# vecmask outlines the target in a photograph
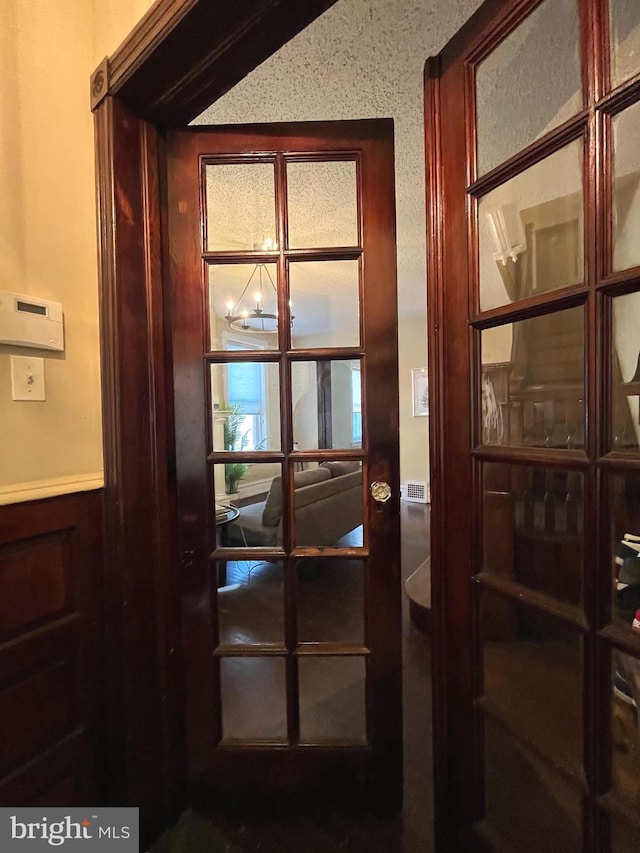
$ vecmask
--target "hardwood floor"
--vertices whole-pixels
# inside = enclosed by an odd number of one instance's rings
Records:
[[[429,638],[410,623],[408,602],[405,595],[403,602],[404,802],[402,813],[388,817],[360,809],[320,810],[293,813],[285,807],[278,812],[233,814],[213,811],[205,816],[187,812],[178,824],[156,843],[152,853],[198,853],[206,851],[228,851],[232,853],[300,853],[332,853],[337,850],[352,853],[429,853],[433,848],[433,816],[432,812],[430,650]],[[314,574],[313,564],[305,568],[308,583],[300,585],[301,629],[315,633],[321,629],[327,639],[351,639],[362,633],[362,621],[357,608],[344,603],[357,601],[362,595],[362,576],[358,561],[346,561],[339,572]],[[264,642],[266,630],[275,638],[280,630],[278,623],[264,618],[265,600],[278,601],[280,581],[278,568],[267,564],[233,564],[228,567],[227,583],[234,586],[236,595],[224,600],[224,617],[221,621],[221,640],[257,631]],[[402,503],[402,566],[403,582],[429,554],[429,508],[419,504]],[[236,726],[249,724],[236,717],[238,706],[232,702],[226,717]],[[313,716],[313,726],[330,725],[331,716]],[[349,714],[349,702],[337,709],[337,714]],[[309,706],[313,708],[318,697],[317,693],[309,697]],[[353,674],[346,673],[345,678],[354,682]],[[334,602],[334,608],[327,608],[326,601]]]

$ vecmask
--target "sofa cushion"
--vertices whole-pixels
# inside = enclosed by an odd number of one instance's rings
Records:
[[[327,461],[320,464],[320,468],[325,468],[330,471],[331,477],[336,477],[355,472],[360,469],[360,462],[353,460],[355,461]]]
[[[262,516],[262,522],[265,527],[274,527],[279,524],[282,513],[282,480],[281,475],[273,478]],[[298,488],[314,484],[331,478],[331,473],[325,468],[316,468],[294,473],[294,488]]]

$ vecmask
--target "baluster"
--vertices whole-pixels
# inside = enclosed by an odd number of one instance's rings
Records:
[[[524,528],[531,530],[535,528],[535,498],[533,489],[530,485],[526,490],[524,496],[524,519],[523,517]]]
[[[578,534],[578,504],[579,476],[576,472],[568,473],[567,480],[567,492],[565,500],[566,510],[566,530],[567,534]]]
[[[523,444],[527,446],[535,444],[535,403],[525,400],[522,404],[522,416],[523,438]]]
[[[576,398],[572,397],[566,400],[565,405],[566,416],[565,420],[566,432],[566,445],[567,449],[572,449],[575,445],[576,434],[578,422],[578,406],[579,402]]]
[[[554,485],[554,473],[553,469],[548,469],[545,473],[544,517],[545,531],[549,533],[555,532],[556,524]]]
[[[546,447],[552,446],[556,422],[555,421],[555,402],[552,400],[545,400],[543,404],[543,425],[545,444]]]

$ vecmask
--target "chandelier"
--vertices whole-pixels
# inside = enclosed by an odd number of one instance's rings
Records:
[[[278,326],[277,299],[277,289],[272,277],[265,263],[257,263],[250,276],[237,302],[230,300],[226,303],[227,311],[225,318],[230,329],[235,331],[255,333],[276,333]],[[244,300],[253,282],[254,289],[252,307],[245,307],[251,304],[249,298]],[[265,306],[269,302],[273,302],[273,311],[269,311]],[[295,317],[291,314],[291,326]]]

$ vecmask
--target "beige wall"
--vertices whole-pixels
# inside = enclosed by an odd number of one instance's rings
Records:
[[[429,464],[428,441],[429,417],[412,417],[412,380],[411,369],[425,367],[427,363],[426,317],[417,317],[406,320],[401,320],[398,327],[399,345],[398,349],[399,363],[399,395],[401,434],[400,449],[400,471],[401,483],[411,480],[429,483]]]
[[[116,49],[125,39],[129,33],[150,8],[154,4],[154,0],[93,0],[92,4],[85,0],[77,0],[82,7],[93,6],[94,36],[93,50],[94,56],[91,70],[107,55],[113,54]]]
[[[0,0],[0,288],[61,301],[65,312],[66,349],[61,355],[0,345],[0,504],[100,485],[102,476],[92,116],[88,104],[88,75],[105,55],[111,54],[152,3],[147,0]],[[297,94],[295,102],[310,101],[310,114],[283,117],[316,118],[317,100],[310,95],[326,88],[336,106],[330,117],[392,115],[401,99],[407,106],[406,117],[397,123],[399,174],[412,186],[422,186],[422,66],[425,56],[436,52],[480,1],[460,0],[454,4],[437,3],[437,14],[426,16],[421,7],[398,0],[363,0],[357,3],[338,4],[295,41],[310,61],[304,63],[291,56],[297,75],[306,67],[310,88],[301,87],[289,64],[281,66]],[[407,300],[415,308],[424,297],[424,232],[422,190],[418,191],[418,205],[400,205],[401,257],[408,257],[407,245],[411,244],[413,261],[399,272],[401,287],[420,297]],[[11,401],[10,354],[42,355],[46,363],[47,401],[23,403]],[[415,454],[411,436],[426,430],[425,419],[412,419],[403,402],[403,477],[425,478],[424,443]],[[263,88],[257,75],[258,103],[264,107],[266,91],[281,104],[280,85]],[[232,96],[244,120],[248,120],[246,86]],[[401,386],[409,382],[406,367],[423,365],[423,354],[402,366]],[[331,86],[318,85],[317,69],[328,70]],[[378,22],[389,16],[397,24],[390,35]],[[359,59],[373,65],[353,64],[356,48]],[[409,137],[419,140],[417,147],[406,144]],[[351,69],[349,85],[344,85],[346,69]],[[401,342],[401,361],[409,345]],[[324,51],[328,51],[333,61],[324,62]],[[407,237],[413,226],[418,239]],[[351,86],[351,75],[363,85]],[[270,111],[269,120],[280,117]]]
[[[0,288],[62,302],[65,318],[65,352],[60,354],[0,345],[0,504],[101,485],[102,473],[94,181],[93,122],[89,107],[89,75],[101,59],[115,48],[150,4],[145,0],[2,0],[0,7],[0,259]],[[45,360],[46,402],[15,402],[11,400],[10,355],[42,356]]]

